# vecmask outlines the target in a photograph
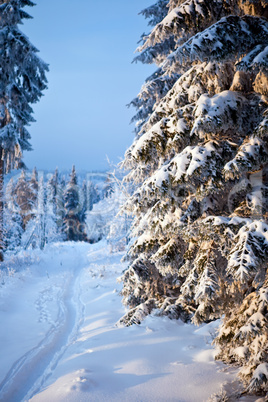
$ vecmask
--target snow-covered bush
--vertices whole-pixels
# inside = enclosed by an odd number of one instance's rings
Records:
[[[126,198],[126,189],[122,181],[116,177],[115,173],[112,174],[109,186],[110,190],[102,200],[95,204],[94,204],[92,209],[86,213],[86,225],[87,237],[90,242],[95,242],[105,237],[110,245],[112,251],[124,250],[128,241],[128,234],[130,223],[130,218],[123,212],[119,212]]]
[[[92,210],[87,212],[86,215],[86,221],[85,219],[86,227],[86,233],[88,241],[93,243],[97,242],[102,239],[105,235],[105,224],[103,220],[102,215],[103,205],[100,204],[106,204],[104,203],[106,202],[102,201],[94,205]]]

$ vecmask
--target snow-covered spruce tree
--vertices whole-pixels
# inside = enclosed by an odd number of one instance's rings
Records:
[[[58,179],[58,172],[56,168],[55,174],[51,177],[46,186],[46,192],[45,215],[45,243],[49,243],[63,240],[65,236],[64,236],[62,227],[63,223],[63,202],[61,188],[60,190]]]
[[[165,74],[179,74],[178,78],[172,88],[154,105],[153,110],[141,127],[132,146],[126,153],[124,166],[131,171],[127,178],[136,180],[137,188],[124,207],[135,216],[132,231],[132,243],[127,254],[131,264],[123,276],[123,302],[132,308],[122,321],[127,324],[138,322],[155,307],[160,313],[175,318],[191,319],[197,324],[220,317],[242,303],[245,296],[263,286],[268,258],[268,227],[265,222],[267,214],[268,118],[268,38],[267,1],[244,1],[222,2],[190,0],[185,2],[169,1],[169,14],[154,27],[141,48],[142,53],[148,47],[163,43],[173,36],[176,42],[175,49],[164,58],[160,67]],[[223,347],[228,355],[228,339]]]
[[[26,126],[35,120],[32,118],[33,111],[30,105],[38,101],[42,95],[43,90],[46,89],[46,79],[45,72],[48,71],[48,67],[37,55],[37,49],[31,44],[29,40],[19,29],[17,25],[22,24],[23,19],[27,19],[31,17],[23,10],[25,6],[34,6],[33,2],[29,0],[0,0],[0,69],[1,73],[0,84],[0,196],[0,243],[2,243],[3,199],[3,174],[12,168],[20,165],[23,151],[32,149],[29,142],[30,136]],[[2,253],[2,245],[0,244],[1,259],[3,258]]]
[[[52,219],[57,223],[57,229],[58,233],[63,233],[63,222],[65,214],[64,207],[64,189],[65,185],[62,184],[59,179],[59,174],[58,169],[56,169],[53,176],[49,179],[46,186],[47,200],[47,213],[51,215]]]
[[[70,176],[70,180],[65,190],[64,195],[64,206],[65,210],[64,225],[64,231],[66,235],[67,240],[80,241],[86,240],[85,225],[83,221],[81,221],[81,215],[80,213],[83,207],[82,193],[78,185],[76,172],[74,165]]]

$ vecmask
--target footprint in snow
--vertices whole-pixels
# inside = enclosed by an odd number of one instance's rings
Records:
[[[85,392],[96,386],[97,384],[95,381],[90,378],[91,371],[89,370],[79,370],[79,371],[75,373],[79,375],[73,379],[72,384],[70,387],[70,391],[83,391]]]
[[[35,306],[36,308],[39,312],[39,317],[38,322],[42,323],[46,322],[50,324],[54,324],[49,311],[48,307],[48,303],[54,300],[55,296],[55,289],[51,287],[49,287],[40,292],[39,291],[39,296],[37,300],[35,302]]]

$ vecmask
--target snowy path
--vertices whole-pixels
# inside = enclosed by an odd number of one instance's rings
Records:
[[[192,326],[164,318],[152,317],[147,318],[142,325],[128,328],[117,328],[114,323],[124,314],[119,294],[120,286],[116,281],[122,270],[121,255],[110,255],[104,241],[96,245],[65,243],[51,246],[38,256],[41,261],[29,264],[28,268],[5,280],[5,284],[0,287],[0,345],[1,349],[0,380],[0,401],[10,402],[25,401],[126,401],[165,401],[196,402],[207,401],[212,393],[219,391],[221,383],[232,380],[232,374],[225,372],[223,364],[213,362],[214,353],[209,344],[211,325],[197,329]]]
[[[33,274],[28,271],[28,275],[33,277],[27,282],[25,277],[21,278],[23,282],[15,281],[13,291],[20,285],[20,293],[17,297],[16,315],[21,314],[24,321],[23,325],[28,326],[30,338],[30,331],[36,329],[36,338],[39,342],[31,348],[14,362],[0,384],[0,400],[11,401],[19,401],[30,398],[34,393],[38,391],[49,376],[77,332],[77,321],[81,312],[79,297],[79,275],[83,265],[80,257],[71,246],[66,254],[66,247],[59,247],[59,254],[44,260],[42,264],[38,264],[37,272]],[[0,357],[6,358],[14,352],[14,345],[18,353],[25,340],[19,335],[26,336],[25,329],[18,327],[15,320],[6,327],[2,326],[0,341],[6,335],[5,355]],[[35,319],[43,331],[39,333],[40,328],[33,328],[31,318]],[[7,300],[3,300],[6,296],[4,293],[1,305],[9,304]],[[12,333],[13,342],[8,342]],[[51,266],[42,270],[47,263]],[[14,295],[12,293],[8,296],[13,299]],[[35,298],[35,303],[29,304]],[[41,275],[34,278],[36,273]],[[48,259],[53,260],[52,264]]]

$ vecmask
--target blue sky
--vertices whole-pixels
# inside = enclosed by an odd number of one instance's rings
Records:
[[[138,13],[144,8],[154,3],[154,0],[103,0],[99,2],[91,0],[81,0],[74,2],[70,0],[44,0],[36,1],[37,5],[26,10],[34,19],[25,22],[21,29],[40,51],[39,56],[50,65],[50,71],[47,76],[49,89],[45,92],[40,102],[34,106],[36,122],[29,127],[32,138],[33,151],[25,153],[24,160],[28,168],[53,169],[57,166],[61,169],[70,169],[74,163],[78,170],[103,170],[108,168],[106,154],[112,162],[117,163],[134,139],[133,128],[129,123],[135,109],[129,109],[125,106],[135,97],[144,81],[156,68],[131,62],[141,34],[150,31],[146,20]]]

